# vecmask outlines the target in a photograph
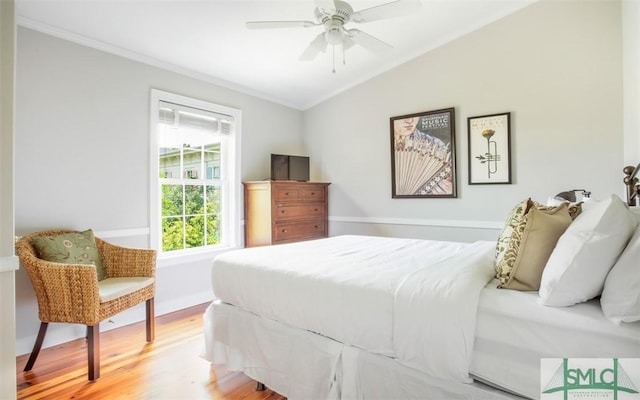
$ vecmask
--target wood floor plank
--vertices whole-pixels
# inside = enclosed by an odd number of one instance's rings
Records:
[[[256,382],[241,373],[227,371],[223,366],[213,366],[199,356],[204,341],[202,316],[208,304],[203,304],[156,318],[156,334],[154,342],[146,343],[144,322],[134,324],[101,333],[101,375],[99,380],[92,382],[87,381],[87,344],[85,339],[76,340],[42,350],[32,370],[28,372],[22,372],[29,354],[16,357],[17,381],[17,398],[33,400],[46,399],[163,399],[264,400],[286,400],[286,398],[268,389],[264,391],[255,391]]]

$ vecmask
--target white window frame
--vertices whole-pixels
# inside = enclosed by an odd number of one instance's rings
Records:
[[[158,251],[158,258],[167,258],[178,257],[192,254],[215,253],[233,248],[241,247],[241,213],[240,160],[241,150],[240,143],[242,128],[242,114],[241,110],[201,100],[156,89],[151,89],[150,116],[150,247]],[[222,179],[222,233],[221,244],[213,246],[207,246],[178,250],[167,252],[162,251],[161,196],[159,173],[159,157],[158,140],[159,108],[160,101],[164,101],[231,116],[235,119],[232,130],[228,135],[227,151],[223,153],[224,175]]]

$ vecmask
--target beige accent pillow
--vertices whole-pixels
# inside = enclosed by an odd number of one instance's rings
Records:
[[[513,234],[507,254],[512,255],[506,259],[511,264],[501,270],[505,272],[499,276],[500,282],[498,287],[526,291],[537,291],[540,287],[541,278],[545,266],[558,240],[571,223],[572,219],[568,210],[568,205],[566,203],[551,209],[546,207],[540,208],[533,206],[524,217],[523,222]]]
[[[548,207],[528,199],[517,204],[508,216],[506,225],[499,237],[496,252],[496,277],[501,280],[499,287],[508,289],[527,290],[538,290],[543,269],[558,239],[571,222],[571,217],[568,210],[568,204],[564,203],[553,207]],[[516,278],[514,267],[519,271]]]

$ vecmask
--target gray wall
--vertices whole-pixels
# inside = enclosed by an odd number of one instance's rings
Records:
[[[243,180],[265,179],[269,174],[269,154],[285,152],[302,153],[302,112],[205,82],[83,46],[24,28],[19,28],[17,38],[16,126],[15,151],[16,200],[15,215],[17,235],[58,227],[81,229],[92,228],[99,235],[119,244],[145,247],[149,245],[149,117],[150,89],[155,88],[240,109],[243,113],[241,175]],[[156,310],[160,314],[211,300],[210,267],[212,256],[158,261]],[[17,300],[17,353],[29,352],[38,329],[37,308],[33,291],[24,270],[16,272]],[[44,346],[84,335],[82,326],[53,325]],[[103,324],[103,329],[113,328],[144,317],[143,307],[112,318],[113,324]]]
[[[361,233],[400,236],[432,237],[463,240],[494,239],[507,213],[517,201],[529,197],[545,202],[548,196],[573,188],[588,188],[595,198],[605,198],[612,193],[623,194],[622,78],[621,8],[619,2],[542,2],[525,8],[505,18],[447,44],[327,101],[305,112],[304,129],[306,143],[325,180],[332,181],[330,196],[331,233]],[[389,117],[448,107],[455,107],[458,199],[391,199]],[[511,111],[513,185],[468,185],[467,140],[467,117],[497,113]]]

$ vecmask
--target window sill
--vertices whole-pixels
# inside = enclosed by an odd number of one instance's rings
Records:
[[[192,252],[184,252],[180,254],[165,254],[159,255],[156,264],[158,268],[166,268],[170,267],[181,266],[187,263],[194,263],[206,260],[212,261],[218,255],[230,251],[239,249],[242,247],[220,247],[220,248],[201,250],[196,250]]]

